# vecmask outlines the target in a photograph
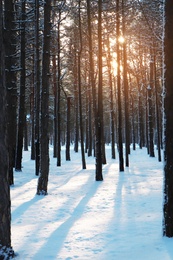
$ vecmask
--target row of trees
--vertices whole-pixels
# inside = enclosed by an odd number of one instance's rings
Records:
[[[147,1],[113,1],[96,3],[95,1],[51,1],[50,28],[50,39],[49,57],[50,63],[49,80],[50,84],[46,90],[48,101],[44,102],[41,100],[40,91],[42,91],[43,71],[43,63],[44,15],[42,1],[36,1],[35,5],[29,1],[18,1],[17,6],[17,11],[16,15],[18,27],[20,34],[15,35],[16,47],[20,54],[16,61],[19,70],[16,74],[16,87],[19,97],[16,101],[16,113],[19,117],[13,135],[17,137],[17,149],[14,142],[13,150],[16,155],[15,170],[21,170],[22,162],[22,146],[24,137],[26,150],[28,139],[31,146],[31,158],[36,160],[36,175],[39,175],[41,164],[41,124],[46,125],[42,117],[42,105],[49,103],[47,114],[48,126],[44,135],[53,140],[54,150],[54,157],[57,157],[57,166],[61,166],[61,145],[66,143],[66,159],[70,161],[70,142],[74,142],[74,149],[78,153],[78,144],[81,143],[82,168],[86,169],[85,155],[91,156],[93,152],[96,157],[96,178],[102,179],[102,163],[106,163],[104,144],[111,143],[112,150],[111,155],[115,159],[115,143],[117,143],[119,153],[120,171],[124,171],[124,166],[129,166],[130,143],[133,143],[133,150],[137,142],[141,147],[146,146],[150,156],[154,156],[154,144],[157,144],[159,161],[161,161],[161,154],[160,150],[162,146],[161,102],[162,84],[161,78],[162,70],[161,40],[162,24],[162,13],[163,5],[153,0],[152,4]],[[27,125],[29,129],[30,136],[25,135]],[[125,143],[125,154],[123,154],[123,143]],[[13,183],[13,174],[11,174],[11,183]]]
[[[163,3],[159,1],[126,1],[122,0],[110,1],[91,1],[87,0],[65,1],[48,0],[44,1],[11,0],[7,1],[0,0],[0,61],[0,86],[1,126],[0,130],[1,146],[0,153],[2,182],[0,183],[1,209],[1,221],[0,236],[1,254],[9,257],[14,255],[11,245],[10,234],[10,204],[9,185],[14,183],[13,170],[22,171],[22,152],[31,144],[31,159],[35,159],[35,174],[39,175],[37,190],[37,194],[47,195],[49,168],[49,144],[51,139],[54,147],[54,155],[57,159],[57,166],[61,166],[61,146],[66,144],[66,160],[70,160],[70,144],[73,143],[75,152],[78,152],[78,144],[80,146],[83,170],[87,167],[85,157],[94,155],[96,159],[96,169],[95,180],[103,181],[102,164],[106,164],[105,143],[111,143],[111,157],[116,159],[115,144],[117,144],[119,159],[119,170],[124,172],[124,168],[129,166],[130,143],[135,150],[136,142],[141,147],[147,147],[149,156],[154,157],[154,144],[157,144],[158,160],[161,161],[162,136],[162,88],[163,58],[162,51]],[[169,71],[169,61],[170,36],[166,37],[166,33],[171,34],[169,29],[171,16],[170,11],[171,1],[167,0],[165,32],[165,62]],[[164,160],[169,164],[165,168],[165,173],[169,168],[171,174],[170,162],[167,152],[172,142],[169,133],[172,128],[165,124],[165,136],[170,138],[166,141]],[[165,209],[165,225],[168,229],[164,229],[165,235],[169,236],[173,233],[168,212],[173,212],[166,204]],[[170,91],[165,103],[165,114],[171,111]],[[170,181],[169,177],[165,187],[165,197],[167,198],[168,185]],[[170,202],[165,198],[165,204]],[[125,146],[125,154],[123,148],[123,142]],[[169,76],[165,74],[166,78],[165,83]],[[170,86],[170,81],[165,86]],[[170,121],[171,115],[167,116]]]

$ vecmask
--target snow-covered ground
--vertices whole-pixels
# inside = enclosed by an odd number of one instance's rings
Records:
[[[84,260],[164,260],[173,259],[173,239],[162,237],[163,171],[163,163],[158,163],[156,151],[156,158],[149,157],[145,148],[132,151],[130,157],[130,168],[125,168],[125,172],[119,172],[118,159],[114,160],[110,159],[111,155],[110,147],[107,145],[107,164],[103,166],[103,170],[104,182],[95,182],[95,159],[86,157],[87,166],[87,170],[82,170],[80,152],[77,154],[71,150],[71,161],[65,162],[65,152],[62,148],[62,167],[56,167],[56,159],[52,157],[52,148],[50,148],[50,170],[48,190],[48,196],[40,196],[36,195],[37,182],[38,177],[35,176],[34,161],[30,161],[30,152],[24,152],[23,159],[23,172],[15,172],[15,184],[11,189],[12,211],[12,244],[13,248],[18,255],[17,259],[24,260],[71,260],[73,259]]]

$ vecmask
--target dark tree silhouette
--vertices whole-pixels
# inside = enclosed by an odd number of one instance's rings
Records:
[[[172,28],[173,20],[173,14],[172,10],[173,8],[173,4],[172,0],[165,0],[165,25],[164,34],[165,32],[164,39],[164,64],[165,68],[164,73],[165,82],[164,97],[164,152],[164,201],[163,213],[164,215],[163,224],[163,235],[169,237],[173,237],[173,75],[172,71],[173,65],[173,32]]]
[[[79,119],[80,125],[79,123],[80,129],[80,139],[81,147],[82,165],[83,169],[86,169],[85,153],[84,148],[84,135],[83,128],[82,105],[82,97],[81,80],[81,63],[82,45],[82,37],[81,20],[81,1],[79,0],[79,5],[78,9],[79,11],[78,15],[79,23],[79,46],[77,58],[78,76],[78,83],[79,105]]]
[[[101,181],[103,180],[102,169],[102,161],[103,157],[102,144],[103,140],[102,136],[103,132],[103,106],[102,101],[103,103],[102,83],[103,85],[102,76],[102,0],[99,0],[98,3],[98,102],[97,113],[96,118],[97,116],[96,135],[96,178],[95,176],[96,181]]]
[[[17,136],[16,155],[15,170],[17,171],[21,171],[22,169],[22,162],[23,142],[24,135],[25,115],[25,98],[26,78],[26,68],[25,64],[26,54],[25,48],[26,42],[25,35],[25,26],[26,20],[25,22],[26,17],[25,10],[26,9],[25,4],[25,0],[22,2],[21,10],[22,9],[21,19],[20,24],[21,22],[21,34],[20,59],[21,72],[20,77],[20,91],[19,98],[18,117],[18,127]]]
[[[35,174],[38,175],[39,175],[40,165],[40,63],[39,44],[39,0],[36,0],[35,3],[35,53],[34,68],[35,74],[34,72],[35,77],[34,79],[35,83],[34,100],[35,101],[34,104],[35,105],[34,112],[34,117],[35,143]]]
[[[11,246],[11,205],[10,196],[9,177],[9,173],[8,166],[9,168],[8,159],[7,132],[7,120],[6,122],[7,117],[6,104],[7,106],[6,99],[5,74],[5,54],[4,43],[3,24],[3,20],[2,1],[0,0],[0,112],[1,110],[0,117],[0,166],[1,164],[0,171],[0,227],[0,259],[9,259],[14,256],[14,252]]]
[[[152,100],[154,84],[154,65],[153,54],[151,50],[150,70],[150,84],[147,89],[148,91],[148,118],[149,134],[149,153],[151,157],[153,157],[155,156],[154,151],[154,144],[153,137],[154,139],[153,126],[153,104]]]
[[[70,126],[71,110],[71,97],[66,97],[67,99],[67,118],[66,116],[67,120],[66,133],[66,160],[68,161],[72,160],[70,158]]]
[[[6,29],[4,33],[5,41],[5,53],[6,53],[5,57],[6,77],[7,99],[7,111],[8,115],[7,117],[8,139],[9,162],[9,172],[10,184],[14,184],[13,171],[13,170],[15,163],[15,158],[16,136],[16,130],[17,124],[16,126],[17,119],[16,121],[17,115],[16,111],[17,103],[17,95],[16,72],[14,68],[16,67],[16,60],[17,60],[15,55],[16,49],[16,34],[14,18],[14,3],[12,0],[10,1],[6,1],[4,2],[5,8],[5,18],[4,20]]]
[[[116,19],[116,25],[117,43],[117,65],[118,63],[117,72],[117,83],[118,101],[118,142],[119,160],[119,169],[120,171],[124,171],[124,164],[123,151],[122,134],[122,110],[121,93],[121,89],[120,72],[120,48],[119,44],[120,28],[120,22],[119,5],[119,0],[117,0],[116,3],[117,8]]]
[[[123,73],[124,91],[124,96],[125,114],[125,157],[126,167],[129,167],[129,163],[130,145],[130,133],[129,114],[129,90],[127,72],[127,48],[126,39],[124,39],[123,46]],[[124,0],[122,0],[122,26],[123,34],[125,37],[126,33],[126,22]]]
[[[42,69],[42,79],[41,100],[41,129],[40,146],[41,150],[40,165],[40,175],[38,180],[37,193],[39,195],[47,195],[48,180],[49,170],[49,134],[48,130],[49,126],[49,108],[48,104],[49,98],[49,78],[50,72],[49,68],[50,62],[50,33],[51,27],[50,20],[51,0],[46,0],[44,4],[44,31],[43,48]]]

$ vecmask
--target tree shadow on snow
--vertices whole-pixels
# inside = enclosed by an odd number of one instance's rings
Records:
[[[88,186],[91,186],[87,188],[84,196],[79,202],[72,213],[70,217],[55,230],[54,231],[48,239],[47,241],[32,258],[34,260],[40,259],[40,258],[44,252],[47,252],[45,256],[50,258],[48,259],[56,259],[58,253],[61,249],[70,229],[71,229],[75,222],[79,220],[82,216],[84,212],[86,206],[90,199],[93,197],[100,185],[100,182],[94,182],[93,179],[93,175],[91,175],[92,176],[88,179],[88,183],[84,184]]]

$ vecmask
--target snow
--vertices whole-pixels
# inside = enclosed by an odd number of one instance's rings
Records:
[[[173,259],[173,240],[162,236],[163,173],[163,163],[158,162],[158,159],[148,157],[146,148],[140,149],[137,147],[136,151],[132,151],[130,157],[130,168],[125,168],[125,172],[119,172],[118,159],[114,160],[110,159],[111,155],[110,145],[106,147],[107,157],[107,164],[103,166],[103,170],[104,182],[95,182],[95,158],[86,156],[87,169],[82,171],[82,166],[80,152],[75,154],[72,147],[71,152],[71,161],[65,161],[65,148],[62,148],[62,167],[56,167],[56,158],[52,157],[53,151],[50,147],[50,169],[48,191],[48,196],[42,196],[36,195],[37,181],[38,177],[35,174],[35,165],[34,161],[30,160],[30,151],[24,152],[23,157],[23,168],[22,172],[15,172],[15,184],[11,188],[12,218],[12,244],[13,248],[18,255],[16,259],[21,260],[70,260],[74,259],[83,260],[163,260]]]

